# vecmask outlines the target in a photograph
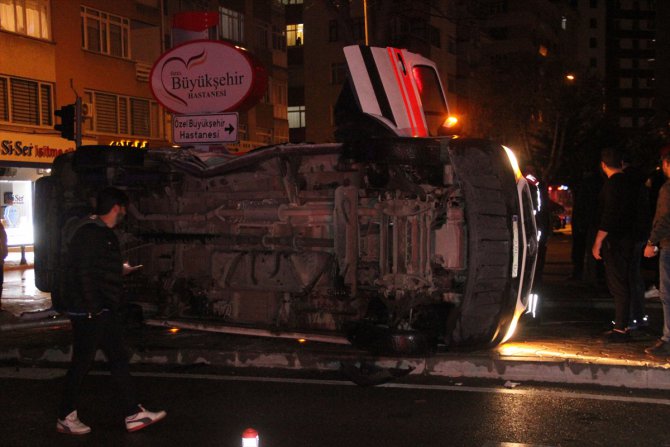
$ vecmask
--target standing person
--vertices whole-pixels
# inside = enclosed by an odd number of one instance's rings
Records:
[[[659,264],[659,270],[660,276],[659,285],[664,317],[663,334],[653,347],[646,348],[645,352],[652,355],[665,356],[670,355],[670,180],[666,180],[659,192],[650,236],[644,251],[644,256],[649,258],[654,256],[659,252],[658,247],[660,247]],[[666,177],[670,179],[670,151],[662,157],[662,170]]]
[[[73,335],[73,347],[71,363],[65,379],[65,385],[58,414],[57,432],[78,435],[89,433],[91,429],[79,420],[77,411],[82,383],[93,361],[98,348],[102,349],[108,360],[112,377],[126,414],[125,425],[128,431],[137,431],[166,417],[166,411],[152,412],[144,409],[136,400],[129,370],[129,355],[124,341],[121,309],[124,303],[122,285],[122,277],[137,268],[123,263],[119,242],[113,230],[125,216],[128,203],[128,196],[118,189],[109,187],[99,191],[95,216],[86,217],[85,221],[74,227],[67,252],[67,274],[62,306],[71,320]]]
[[[607,177],[601,193],[599,208],[600,221],[592,251],[594,258],[603,259],[608,288],[615,300],[615,322],[613,330],[607,335],[607,342],[626,342],[632,340],[627,330],[630,315],[631,301],[631,286],[634,270],[640,264],[635,262],[635,246],[639,236],[639,214],[645,210],[638,208],[640,190],[634,179],[623,172],[621,155],[616,149],[606,148],[601,151],[601,168]]]
[[[0,224],[0,312],[2,309],[2,290],[4,282],[4,261],[8,254],[8,239],[7,234],[1,222]]]
[[[3,217],[7,226],[13,228],[18,225],[19,217],[19,212],[17,208],[14,204],[14,198],[13,193],[9,192],[4,194],[4,200],[6,205],[3,213]]]

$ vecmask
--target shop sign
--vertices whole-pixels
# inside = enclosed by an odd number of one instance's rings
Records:
[[[0,161],[6,161],[26,163],[41,163],[39,164],[51,163],[58,155],[75,150],[74,142],[69,141],[56,137],[24,134],[4,132],[0,132]]]
[[[246,50],[227,42],[208,40],[195,40],[180,45],[163,54],[153,66],[150,77],[150,84],[153,94],[160,103],[172,112],[182,114],[214,113],[243,110],[256,104],[266,92],[268,77],[267,72],[260,62]]]
[[[109,146],[120,146],[127,147],[146,148],[149,141],[145,140],[113,140],[109,142]]]

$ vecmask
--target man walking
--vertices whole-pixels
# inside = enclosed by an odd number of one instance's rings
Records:
[[[111,375],[126,415],[125,426],[128,431],[137,431],[166,417],[166,411],[153,412],[145,410],[136,400],[129,370],[129,358],[123,336],[123,322],[120,313],[124,302],[122,286],[122,277],[136,269],[123,263],[119,242],[113,230],[125,216],[129,198],[125,193],[109,186],[98,193],[96,215],[87,217],[73,228],[67,252],[67,269],[62,306],[72,322],[73,346],[71,363],[67,374],[56,427],[58,432],[82,436],[92,429],[80,421],[77,412],[82,382],[92,363],[98,348],[103,350],[109,363]]]
[[[634,269],[640,266],[635,261],[635,245],[640,236],[639,222],[642,220],[640,214],[649,212],[639,205],[640,187],[631,176],[624,174],[621,155],[616,149],[606,148],[601,153],[601,168],[607,177],[601,193],[600,207],[600,223],[592,251],[593,256],[597,259],[603,259],[608,287],[615,300],[615,326],[606,338],[608,342],[626,342],[632,340],[627,330],[629,320],[631,303],[631,284],[635,275]]]
[[[670,356],[670,181],[666,180],[659,192],[652,228],[644,253],[644,257],[652,257],[659,253],[660,248],[659,260],[660,294],[664,316],[663,334],[654,346],[645,349],[646,353],[658,356]],[[662,156],[662,170],[666,178],[670,178],[670,151]]]

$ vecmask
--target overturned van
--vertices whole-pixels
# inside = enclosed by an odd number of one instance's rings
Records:
[[[451,348],[481,348],[499,343],[511,334],[530,297],[537,249],[537,234],[530,192],[511,150],[487,140],[454,137],[443,123],[449,111],[434,63],[405,50],[351,46],[344,50],[351,75],[337,105],[337,143],[276,145],[260,148],[242,155],[202,153],[191,149],[144,149],[91,146],[57,157],[50,176],[39,180],[36,186],[36,231],[35,258],[36,286],[58,300],[65,248],[61,237],[68,223],[92,211],[96,192],[107,185],[123,189],[131,198],[128,215],[119,236],[130,264],[143,264],[144,268],[128,277],[126,287],[130,300],[153,312],[152,323],[204,330],[349,342],[377,352],[413,353],[441,343]]]

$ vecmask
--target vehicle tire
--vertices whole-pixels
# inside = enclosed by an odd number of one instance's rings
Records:
[[[499,342],[505,334],[501,332],[511,321],[515,307],[517,291],[512,276],[513,240],[512,236],[513,218],[519,214],[518,197],[515,178],[507,156],[501,146],[482,141],[453,140],[450,144],[450,159],[457,177],[461,184],[465,201],[465,216],[468,233],[467,274],[465,289],[460,306],[452,312],[446,325],[445,342],[449,347],[470,348],[483,348]]]
[[[57,252],[59,238],[53,236],[57,224],[51,220],[58,218],[58,194],[56,190],[56,182],[54,177],[42,177],[35,182],[34,231],[34,260],[35,284],[38,289],[44,292],[51,292],[54,283],[55,261],[54,256]]]

